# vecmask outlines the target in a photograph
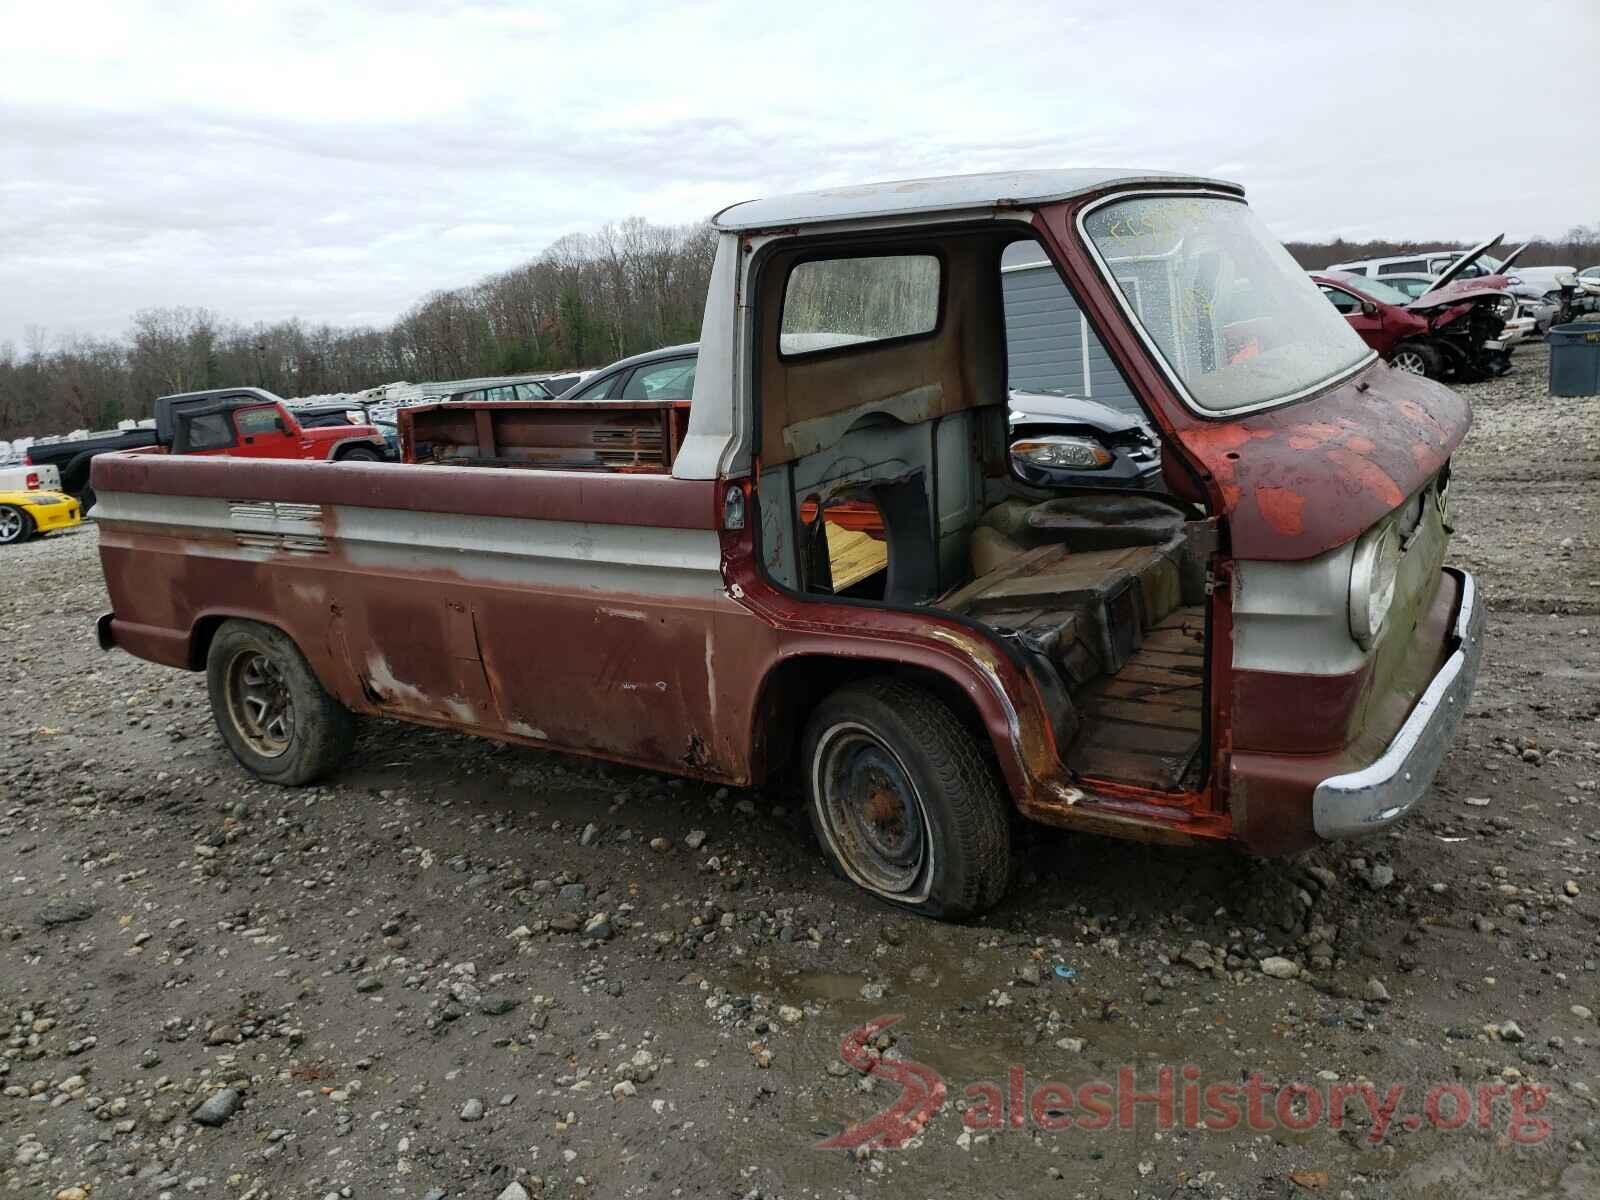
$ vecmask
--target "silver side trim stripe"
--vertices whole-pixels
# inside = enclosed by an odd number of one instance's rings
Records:
[[[465,580],[508,585],[706,597],[723,593],[720,541],[714,530],[688,530],[385,509],[123,493],[100,493],[95,516],[110,537],[124,523],[170,527],[173,538],[183,538],[186,532],[212,535],[184,546],[183,553],[262,560],[281,552],[307,557],[337,550],[352,567],[403,576],[443,571]],[[217,538],[231,534],[237,549],[230,552]]]

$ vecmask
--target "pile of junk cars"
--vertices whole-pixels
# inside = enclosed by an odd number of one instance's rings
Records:
[[[1491,254],[1502,242],[1503,234],[1465,251],[1444,250],[1341,263],[1310,274],[1328,299],[1369,346],[1396,368],[1436,378],[1468,383],[1506,374],[1514,347],[1585,311],[1600,307],[1600,272],[1578,272],[1569,267],[1511,268],[1526,244],[1500,260]]]

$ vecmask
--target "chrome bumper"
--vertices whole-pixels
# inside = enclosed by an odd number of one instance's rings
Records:
[[[1450,746],[1469,699],[1481,657],[1485,617],[1472,574],[1451,570],[1461,579],[1461,598],[1453,630],[1455,649],[1429,684],[1384,753],[1364,769],[1324,779],[1315,790],[1312,804],[1314,832],[1325,840],[1351,837],[1379,831],[1403,816],[1422,799]]]

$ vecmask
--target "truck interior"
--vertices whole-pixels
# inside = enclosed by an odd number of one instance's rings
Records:
[[[755,290],[759,543],[768,577],[798,596],[939,610],[988,627],[1018,651],[1040,679],[1056,682],[1070,699],[1056,732],[1065,765],[1082,779],[1151,794],[1153,799],[1180,804],[1204,782],[1207,702],[1205,582],[1212,527],[1198,507],[1163,493],[1030,489],[1011,470],[1007,442],[1008,376],[1000,255],[1020,234],[988,226],[907,237],[778,245],[762,264]]]

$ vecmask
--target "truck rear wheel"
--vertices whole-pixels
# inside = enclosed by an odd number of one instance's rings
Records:
[[[236,619],[225,622],[214,635],[207,658],[208,691],[214,719],[225,742],[243,767],[263,780],[287,786],[308,784],[334,771],[346,755],[354,738],[354,717],[325,690],[294,642],[282,631],[254,621]]]
[[[999,901],[1009,885],[1013,863],[1008,802],[995,771],[981,753],[977,741],[942,701],[925,691],[889,678],[844,686],[824,700],[809,721],[803,745],[809,812],[814,829],[833,870],[886,901],[934,917],[955,919],[981,912]]]

